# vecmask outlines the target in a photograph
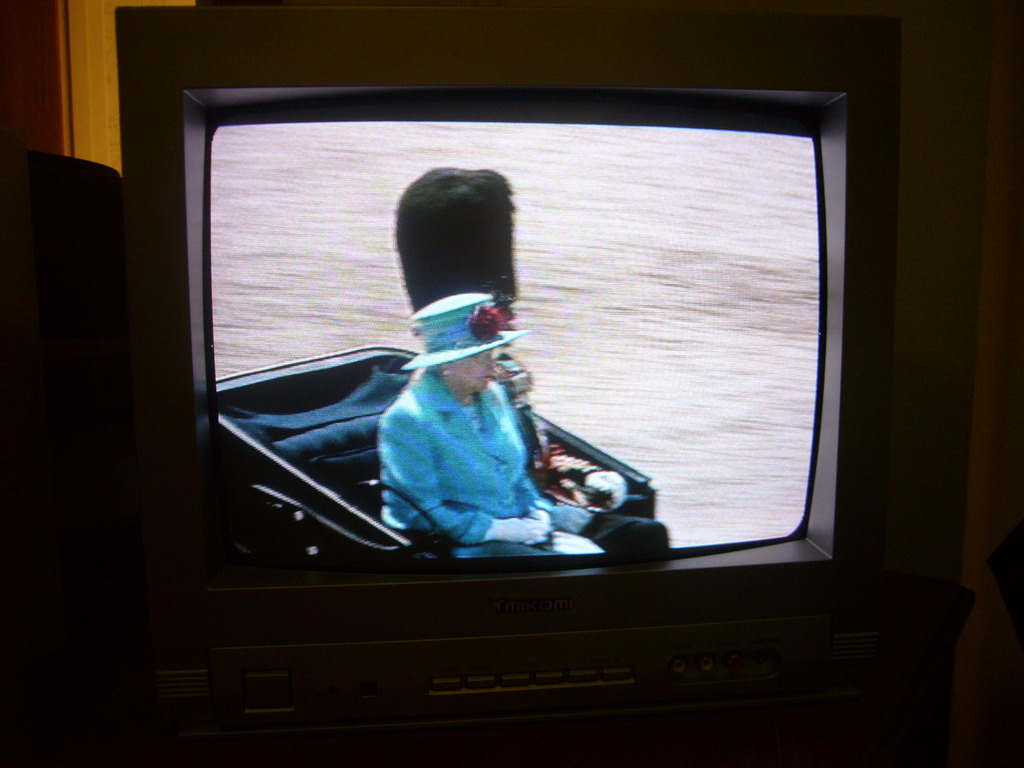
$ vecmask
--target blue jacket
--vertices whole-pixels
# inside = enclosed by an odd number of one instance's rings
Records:
[[[526,471],[527,457],[511,405],[499,385],[493,385],[479,396],[479,406],[463,406],[436,374],[429,370],[407,388],[381,418],[378,444],[384,485],[398,490],[401,494],[385,490],[383,520],[396,529],[441,533],[461,545],[481,544],[493,519],[525,516],[534,508],[552,509],[543,499]],[[473,420],[473,409],[478,409],[479,426]],[[416,503],[413,507],[402,495]]]

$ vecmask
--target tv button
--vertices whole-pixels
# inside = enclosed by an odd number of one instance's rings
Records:
[[[569,682],[574,683],[586,683],[598,681],[600,678],[599,671],[595,668],[587,668],[585,669],[575,669],[569,670],[568,675]]]
[[[538,685],[556,685],[564,682],[565,676],[563,670],[549,670],[547,671],[539,671],[534,673],[534,682]]]
[[[434,691],[450,691],[462,689],[462,677],[433,677],[430,681],[430,689]]]
[[[602,673],[602,679],[606,681],[616,681],[631,680],[633,676],[631,667],[628,666],[604,667]]]
[[[530,685],[530,677],[529,673],[505,673],[500,676],[500,685],[503,687],[524,687]]]
[[[247,670],[244,674],[244,704],[246,711],[273,710],[288,709],[292,707],[291,692],[291,679],[289,670],[278,670],[256,671]]]
[[[466,689],[488,689],[496,687],[497,682],[495,674],[480,674],[478,675],[468,675],[466,678]]]

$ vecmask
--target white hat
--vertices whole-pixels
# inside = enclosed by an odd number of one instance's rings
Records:
[[[403,369],[410,370],[430,367],[469,357],[484,351],[504,345],[530,332],[509,330],[509,313],[495,305],[491,296],[483,293],[463,293],[443,298],[424,307],[412,316],[414,334],[424,339],[425,351],[404,365]]]

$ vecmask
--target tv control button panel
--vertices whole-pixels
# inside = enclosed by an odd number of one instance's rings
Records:
[[[567,669],[556,669],[488,674],[470,674],[459,676],[436,676],[430,678],[428,687],[430,694],[468,693],[563,687],[634,683],[634,671],[632,666],[620,665],[601,668],[592,667]]]
[[[456,718],[552,711],[567,708],[590,710],[646,705],[686,707],[710,700],[741,701],[779,694],[789,696],[818,695],[822,671],[829,669],[834,640],[830,615],[794,619],[545,634],[515,634],[502,636],[273,646],[214,647],[210,654],[209,686],[215,701],[215,715],[220,727],[328,723],[341,723],[345,728],[395,719]]]
[[[776,650],[760,648],[752,651],[734,650],[722,652],[703,652],[675,655],[668,661],[668,675],[674,684],[700,683],[716,680],[737,680],[769,677],[777,673],[781,666],[781,656]]]

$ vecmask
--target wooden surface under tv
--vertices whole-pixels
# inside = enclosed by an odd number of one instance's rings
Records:
[[[179,741],[174,726],[158,720],[149,658],[139,532],[124,526],[80,533],[64,546],[63,556],[70,645],[66,652],[41,664],[16,724],[20,733],[19,763],[1,759],[4,765],[92,767],[99,766],[255,768],[297,766],[484,766],[515,766],[575,768],[688,766],[745,767],[946,766],[952,660],[956,642],[973,603],[973,593],[954,584],[887,572],[881,647],[867,688],[859,699],[753,708],[695,711],[495,725]]]

